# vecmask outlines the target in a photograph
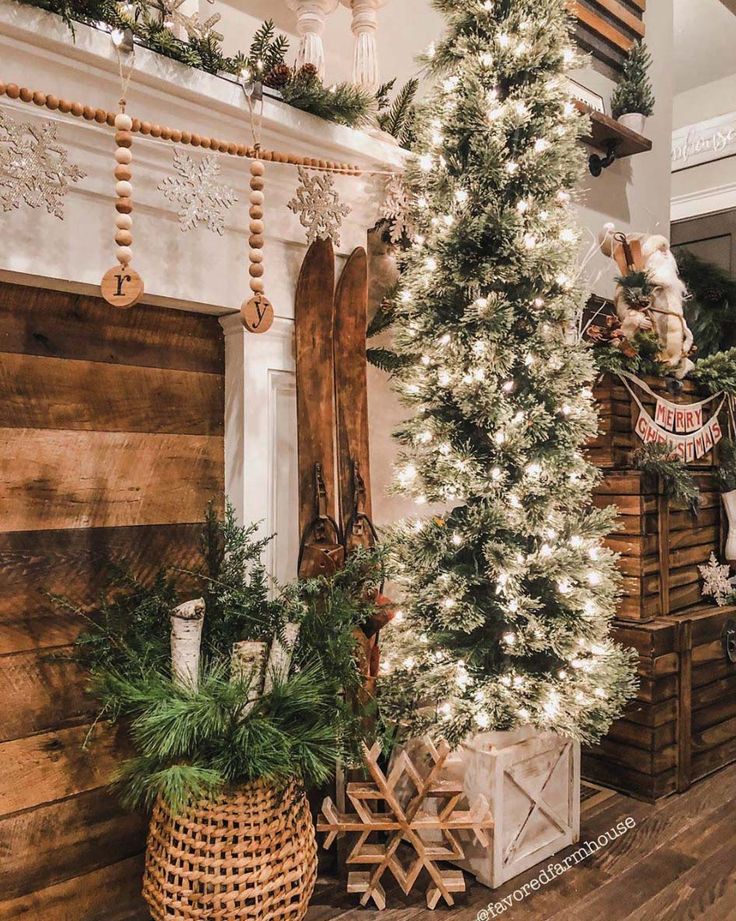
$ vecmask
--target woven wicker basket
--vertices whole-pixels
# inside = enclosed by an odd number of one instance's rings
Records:
[[[148,838],[143,894],[155,921],[302,921],[315,885],[317,870],[317,851],[314,827],[305,795],[295,783],[279,790],[264,781],[258,781],[190,808],[181,815],[173,815],[160,800],[154,808]]]

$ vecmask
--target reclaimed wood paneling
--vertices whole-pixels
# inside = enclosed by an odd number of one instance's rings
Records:
[[[106,432],[85,432],[19,428],[0,430],[0,440],[6,447],[0,460],[0,519],[8,530],[34,530],[144,525],[193,522],[201,518],[206,497],[221,493],[224,445],[222,437]]]
[[[570,11],[577,21],[576,39],[583,49],[592,53],[596,58],[617,70],[622,67],[626,54],[636,40],[643,39],[645,35],[645,25],[643,20],[644,0],[569,0],[568,5]]]
[[[79,666],[69,660],[71,647],[60,647],[36,652],[24,652],[0,657],[0,698],[3,702],[0,712],[0,743],[29,735],[64,726],[85,716],[92,717],[96,708],[94,702],[85,694],[85,677]]]
[[[128,311],[112,309],[99,298],[68,294],[3,283],[0,287],[0,352],[89,360],[97,362],[207,372],[224,376],[224,351],[217,318],[147,306]]]
[[[119,730],[105,723],[98,723],[89,737],[90,725],[85,724],[32,736],[0,744],[0,763],[4,767],[0,773],[0,816],[22,810],[29,809],[105,785],[110,782],[121,753]]]
[[[146,823],[144,814],[125,812],[104,787],[35,809],[15,813],[0,820],[0,891],[5,899],[14,899],[39,889],[45,889],[64,880],[89,873],[101,867],[138,854]]]
[[[43,429],[214,435],[223,436],[224,418],[219,410],[223,401],[223,378],[216,374],[111,364],[92,361],[3,354],[0,363],[0,429],[13,427]]]
[[[101,868],[85,875],[68,879],[55,885],[6,901],[0,901],[0,921],[76,921],[128,921],[146,918],[145,907],[140,894],[140,881],[143,870],[143,855],[138,855]]]
[[[85,693],[85,676],[66,656],[83,623],[83,616],[53,602],[49,595],[63,595],[84,612],[92,612],[118,566],[145,582],[165,567],[197,568],[202,516],[210,499],[221,509],[224,501],[224,342],[217,318],[149,307],[117,312],[96,299],[0,283],[0,665],[0,920],[26,918],[41,921],[124,921],[143,914],[139,892],[144,819],[123,813],[106,787],[124,752],[122,735],[103,722],[87,738],[96,709]]]
[[[116,568],[121,568],[143,582],[151,580],[160,568],[174,567],[192,570],[202,563],[198,548],[201,531],[200,523],[189,524],[107,528],[79,528],[49,531],[27,531],[0,533],[0,568],[3,590],[0,594],[0,655],[63,645],[73,642],[83,625],[82,618],[52,602],[49,595],[64,596],[85,611],[93,610],[104,587],[108,584]]]

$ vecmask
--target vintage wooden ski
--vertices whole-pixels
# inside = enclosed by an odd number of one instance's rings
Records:
[[[374,541],[371,518],[370,466],[366,358],[366,337],[368,290],[368,268],[366,251],[362,247],[354,250],[347,262],[339,280],[335,297],[334,346],[337,440],[337,466],[340,512],[347,552],[357,545],[371,546]]]
[[[299,274],[295,304],[295,333],[299,494],[299,526],[301,537],[299,564],[299,575],[304,578],[331,574],[341,565],[344,557],[341,532],[337,522],[337,498],[335,494],[335,425],[333,336],[335,261],[331,240],[317,240],[309,247]]]
[[[335,297],[334,348],[337,437],[337,467],[340,511],[346,554],[360,546],[371,547],[379,540],[372,520],[366,354],[366,340],[368,293],[368,265],[366,251],[357,247],[348,259],[339,281]],[[393,616],[393,609],[388,599],[379,594],[376,599],[376,612],[362,628],[363,671],[366,676],[364,694],[371,696],[379,665],[378,632]]]

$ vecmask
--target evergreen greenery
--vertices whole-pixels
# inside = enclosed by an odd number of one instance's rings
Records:
[[[698,348],[699,355],[704,358],[728,348],[733,344],[736,331],[736,282],[727,271],[700,258],[688,250],[680,250],[675,254],[680,275],[688,290],[689,296],[684,303],[685,316]]]
[[[664,494],[673,501],[686,506],[694,513],[698,510],[699,490],[691,472],[678,454],[674,452],[671,446],[665,443],[650,442],[644,445],[635,452],[633,458],[634,465],[642,471],[659,477],[663,486]]]
[[[614,373],[625,370],[638,376],[645,376],[664,377],[667,370],[663,364],[656,359],[661,350],[661,346],[656,333],[649,331],[638,331],[631,340],[627,340],[633,354],[628,351],[624,351],[616,347],[609,342],[592,343],[591,351],[597,370],[601,373],[609,372]]]
[[[357,756],[365,714],[355,703],[361,679],[355,657],[355,629],[368,618],[372,593],[383,578],[383,560],[379,551],[357,551],[334,580],[316,579],[280,590],[272,599],[261,556],[269,540],[256,537],[256,526],[240,527],[229,505],[222,520],[210,508],[202,530],[202,566],[193,571],[161,572],[149,587],[121,573],[102,600],[98,614],[88,620],[88,629],[78,640],[76,658],[89,669],[91,691],[101,703],[101,718],[125,723],[136,754],[122,765],[117,782],[127,805],[149,804],[161,794],[176,811],[189,801],[253,779],[266,778],[278,783],[298,777],[307,785],[325,782],[339,758],[349,761]],[[269,642],[289,622],[299,622],[300,630],[289,673],[244,713],[251,691],[246,682],[232,679],[229,663],[233,643],[247,638]],[[170,612],[176,604],[201,594],[206,604],[200,678],[196,692],[171,679]]]
[[[375,117],[376,104],[375,97],[358,86],[350,83],[341,83],[328,87],[323,84],[313,68],[306,66],[292,72],[290,79],[280,90],[283,100],[293,106],[323,118],[352,127],[362,127],[372,123]]]
[[[416,154],[406,176],[417,201],[418,238],[403,258],[401,282],[394,306],[396,347],[408,363],[393,375],[410,417],[396,434],[401,446],[396,487],[416,501],[419,515],[428,505],[446,510],[403,523],[394,534],[407,611],[394,658],[385,699],[397,717],[417,718],[416,703],[438,702],[439,733],[457,741],[474,732],[530,724],[590,741],[603,735],[634,688],[631,654],[610,641],[609,628],[619,595],[620,576],[602,538],[612,528],[612,512],[591,508],[591,490],[599,475],[584,457],[584,444],[598,429],[590,388],[596,372],[588,348],[568,338],[583,301],[575,283],[579,232],[572,225],[571,193],[585,165],[578,139],[587,126],[568,97],[562,74],[575,64],[566,0],[434,0],[448,24],[429,62],[438,83],[418,112]]]
[[[131,29],[137,43],[157,53],[195,68],[215,74],[223,71],[239,77],[246,68],[257,77],[283,63],[288,49],[288,38],[276,33],[273,22],[267,20],[257,30],[247,53],[241,51],[233,56],[225,55],[222,48],[222,36],[211,28],[200,27],[188,34],[186,40],[179,39],[165,20],[164,4],[158,8],[147,0],[129,0],[125,3],[112,0],[17,0],[22,3],[60,15],[74,33],[74,23],[79,22],[94,26],[103,23],[114,29]],[[349,83],[340,83],[328,89],[316,74],[310,74],[308,81],[300,70],[295,70],[282,94],[288,104],[328,120],[354,127],[365,125],[374,118],[375,100],[373,95]]]
[[[416,114],[415,100],[419,85],[419,80],[411,77],[397,93],[393,101],[389,101],[389,95],[395,83],[395,79],[380,87],[376,95],[378,106],[378,113],[377,120],[379,128],[395,137],[403,148],[410,149],[414,138],[414,121]]]
[[[644,41],[636,41],[630,49],[623,66],[623,74],[613,93],[611,100],[612,113],[614,118],[619,118],[622,114],[637,113],[646,116],[653,114],[655,101],[652,85],[648,73],[651,63],[651,55]]]
[[[707,357],[695,361],[695,367],[690,373],[690,377],[712,393],[723,391],[730,395],[736,395],[736,348],[732,348],[725,351],[715,353]]]

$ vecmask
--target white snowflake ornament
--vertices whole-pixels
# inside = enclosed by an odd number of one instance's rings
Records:
[[[412,213],[414,202],[404,183],[400,174],[394,173],[387,179],[380,215],[389,222],[390,226],[389,234],[391,242],[398,243],[405,237],[412,240],[417,232]]]
[[[728,563],[720,564],[712,551],[708,563],[699,566],[698,568],[703,579],[702,596],[712,596],[718,606],[723,606],[732,602],[736,593],[736,576],[730,576],[730,567]]]
[[[224,213],[238,201],[234,190],[217,182],[221,168],[215,156],[207,156],[198,162],[183,152],[175,149],[173,167],[178,175],[166,177],[157,187],[170,202],[180,205],[178,215],[181,231],[187,231],[196,227],[202,223],[210,230],[222,235],[224,228]]]
[[[351,211],[350,207],[341,202],[331,175],[327,173],[312,173],[303,167],[298,167],[300,185],[297,189],[296,196],[288,204],[288,208],[298,215],[301,225],[307,230],[307,242],[311,244],[318,239],[332,239],[336,247],[340,245],[339,231],[343,220]]]
[[[18,208],[23,203],[33,208],[44,206],[49,213],[63,221],[63,200],[71,183],[87,177],[80,167],[68,161],[67,151],[57,142],[56,125],[50,122],[32,123],[19,123],[7,113],[0,111],[0,207],[5,213]]]

